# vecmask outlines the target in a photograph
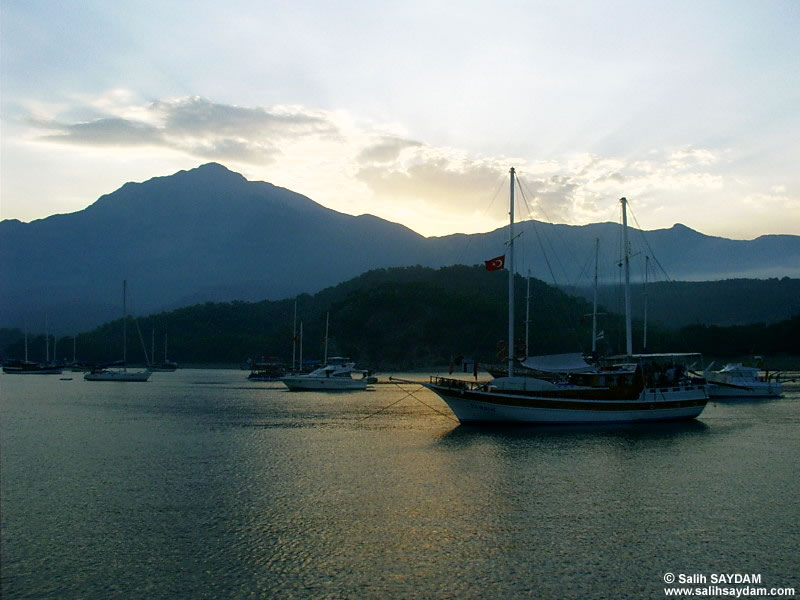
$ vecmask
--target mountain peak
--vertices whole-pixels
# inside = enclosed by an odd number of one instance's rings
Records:
[[[236,181],[240,183],[247,182],[246,178],[242,175],[229,169],[223,165],[215,162],[210,162],[188,170],[183,170],[176,173],[170,177],[187,177],[193,180],[201,180],[207,182],[224,182],[228,183]]]

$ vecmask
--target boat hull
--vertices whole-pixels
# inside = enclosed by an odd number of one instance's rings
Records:
[[[3,372],[7,374],[37,375],[57,375],[62,374],[63,370],[62,368],[55,367],[27,368],[21,367],[7,366],[3,368]]]
[[[729,384],[721,385],[717,385],[713,383],[709,383],[709,396],[712,398],[777,398],[781,396],[783,388],[779,385],[770,385],[738,386]]]
[[[299,376],[297,377],[285,377],[281,379],[288,389],[294,391],[331,391],[362,390],[366,389],[368,383],[366,379],[355,379],[340,377],[307,377]]]
[[[87,381],[118,382],[147,382],[151,374],[149,371],[142,371],[138,372],[132,371],[104,371],[106,372],[86,373],[83,378]]]
[[[695,386],[665,390],[648,388],[641,393],[637,400],[591,400],[559,398],[531,395],[513,394],[455,388],[436,384],[423,384],[429,389],[441,397],[461,423],[573,424],[642,422],[693,419],[701,414],[708,401],[708,396],[704,386]]]

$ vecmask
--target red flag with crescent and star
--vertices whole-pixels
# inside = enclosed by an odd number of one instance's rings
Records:
[[[488,271],[500,270],[504,268],[505,255],[502,255],[495,258],[485,261],[485,266]]]

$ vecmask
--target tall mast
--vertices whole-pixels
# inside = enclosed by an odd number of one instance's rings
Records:
[[[297,299],[295,299],[294,304],[293,334],[292,338],[293,342],[292,359],[292,371],[296,370],[295,366],[296,358],[297,334]]]
[[[126,326],[127,316],[127,306],[126,302],[127,292],[127,282],[125,279],[123,282],[123,367],[126,371],[127,355],[127,330]]]
[[[324,357],[323,364],[327,366],[328,346],[329,322],[329,311],[326,314],[326,328],[325,332],[324,353]]]
[[[153,358],[153,364],[155,367],[155,331],[154,326],[151,330],[151,355]]]
[[[45,312],[45,330],[46,352],[46,363],[50,363],[49,346],[49,337],[48,316]]]
[[[592,322],[592,353],[594,357],[596,352],[597,332],[597,305],[598,283],[598,268],[599,246],[600,239],[596,237],[595,252],[595,262],[594,285],[593,305]]]
[[[624,290],[625,306],[626,340],[626,352],[628,356],[632,355],[631,305],[630,290],[630,254],[628,238],[627,219],[627,200],[623,196],[620,200],[622,208],[623,232],[624,275],[625,277],[625,286]]]
[[[644,292],[644,322],[643,345],[643,352],[647,353],[647,332],[648,310],[648,294],[647,290],[648,280],[649,260],[649,256],[645,254],[645,269]]]
[[[73,336],[73,364],[77,363],[76,358],[76,342],[77,334],[76,334],[74,335]]]
[[[300,340],[299,349],[299,367],[301,372],[303,368],[303,322],[301,319],[300,323],[299,334],[299,342]]]
[[[512,166],[510,170],[509,227],[508,253],[509,289],[509,304],[508,311],[509,315],[508,330],[508,376],[513,378],[514,356],[515,352],[514,347],[514,264],[513,260],[514,222],[514,202],[515,180],[515,170]]]

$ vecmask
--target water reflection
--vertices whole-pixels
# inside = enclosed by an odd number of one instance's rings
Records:
[[[495,425],[461,424],[446,432],[439,439],[439,443],[444,446],[450,445],[456,447],[487,439],[516,441],[521,440],[557,441],[567,439],[571,441],[586,441],[615,438],[634,440],[654,440],[675,439],[700,435],[709,431],[710,426],[700,420],[658,423],[622,424],[605,424],[595,425],[587,424],[565,425]]]

